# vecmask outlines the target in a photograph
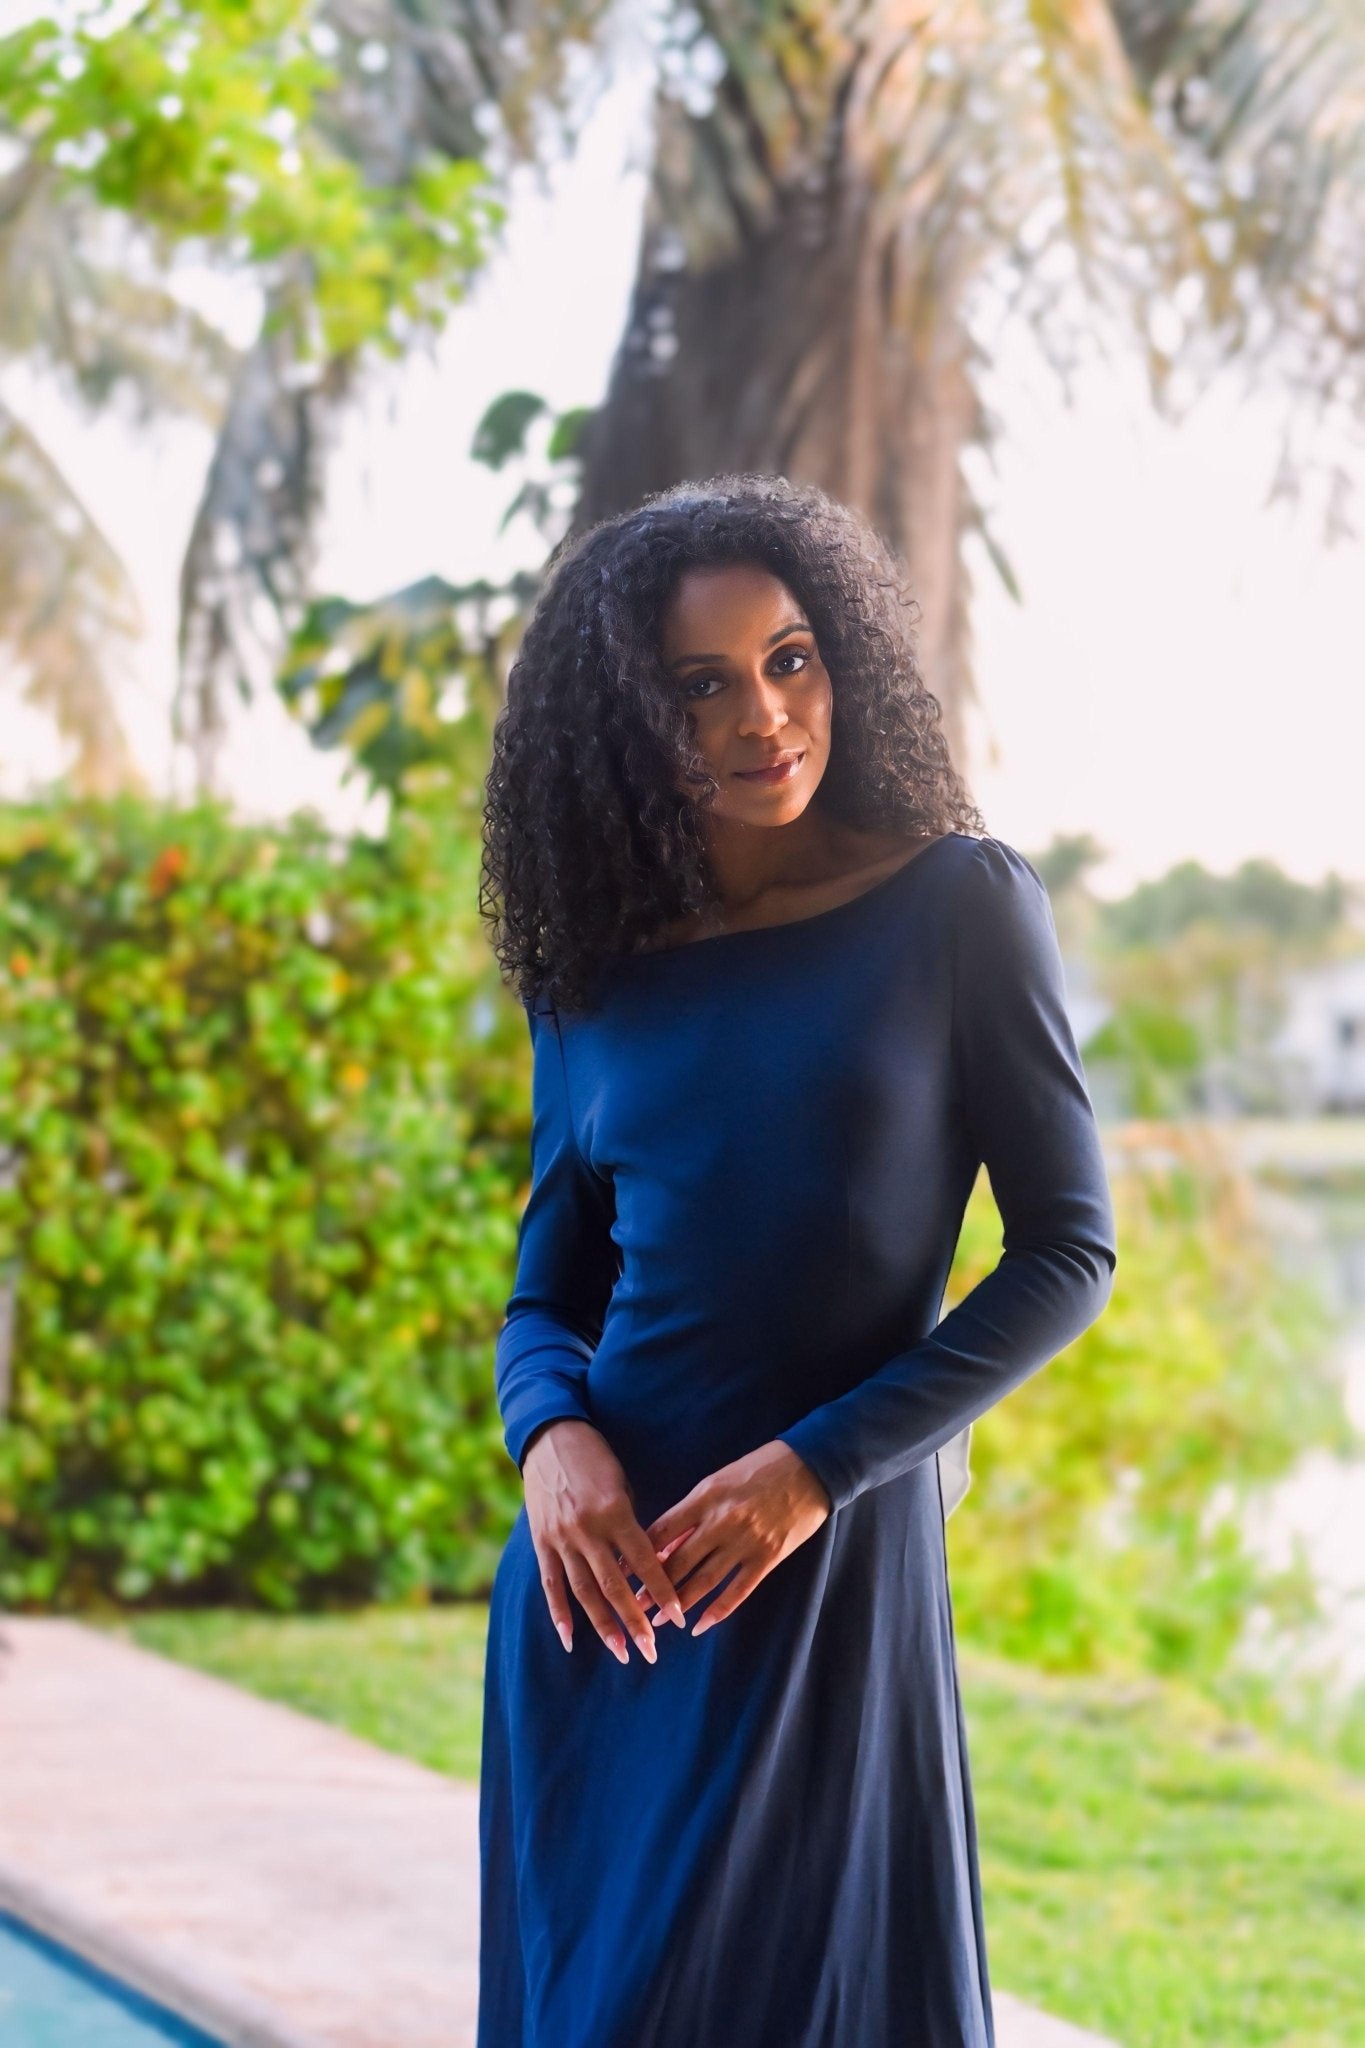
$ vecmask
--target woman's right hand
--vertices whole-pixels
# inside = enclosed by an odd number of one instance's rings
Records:
[[[563,1418],[545,1425],[533,1437],[521,1460],[527,1515],[551,1617],[567,1651],[572,1649],[573,1618],[567,1592],[570,1587],[603,1641],[623,1663],[630,1661],[618,1617],[650,1663],[656,1662],[655,1623],[643,1613],[641,1594],[631,1589],[625,1571],[634,1571],[661,1612],[685,1628],[683,1607],[661,1560],[636,1519],[629,1483],[620,1462],[599,1430],[581,1419]]]

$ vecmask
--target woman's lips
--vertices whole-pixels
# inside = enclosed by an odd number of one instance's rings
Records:
[[[799,767],[804,755],[801,753],[778,763],[758,769],[746,771],[734,771],[739,778],[765,784],[775,784],[783,782],[791,778]]]

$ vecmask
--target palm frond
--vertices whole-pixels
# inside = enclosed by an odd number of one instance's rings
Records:
[[[78,191],[60,191],[52,167],[26,156],[0,183],[0,356],[22,357],[50,369],[77,400],[98,407],[115,391],[132,394],[143,413],[174,411],[214,426],[221,415],[236,352],[222,333],[168,288],[152,246],[129,225],[98,209]]]
[[[307,597],[325,450],[336,412],[362,370],[352,358],[336,357],[308,366],[290,343],[288,309],[302,294],[287,276],[269,297],[265,329],[238,369],[181,573],[180,676],[174,710],[175,733],[193,751],[201,784],[211,783],[233,695],[248,698],[265,683]],[[399,184],[432,149],[451,157],[481,156],[504,171],[546,147],[545,118],[557,111],[563,135],[585,116],[581,58],[609,11],[610,0],[566,0],[549,10],[529,0],[328,0],[319,15],[340,84],[318,115],[333,144],[378,183]]]
[[[1314,471],[1326,482],[1324,532],[1328,544],[1353,532],[1345,509],[1355,487],[1345,460],[1345,439],[1365,425],[1365,15],[1349,0],[1242,0],[1239,6],[1192,0],[1161,7],[1148,0],[1111,0],[1123,43],[1203,205],[1201,230],[1206,252],[1197,272],[1205,296],[1200,314],[1191,320],[1185,357],[1207,377],[1232,360],[1242,367],[1248,382],[1285,395],[1279,463],[1270,495],[1298,497]]]
[[[59,731],[77,749],[70,779],[79,793],[103,795],[143,787],[115,706],[112,675],[142,626],[138,606],[120,558],[32,433],[0,402],[0,635],[29,673],[24,695],[51,714]]]

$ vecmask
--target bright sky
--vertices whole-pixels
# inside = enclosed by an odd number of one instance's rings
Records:
[[[1059,832],[1092,832],[1111,853],[1095,884],[1110,895],[1189,856],[1224,871],[1250,855],[1267,855],[1306,880],[1334,867],[1365,878],[1365,540],[1325,550],[1313,509],[1263,505],[1277,452],[1271,408],[1228,389],[1174,430],[1151,420],[1136,370],[1091,369],[1070,412],[1023,332],[997,353],[991,400],[1009,435],[996,460],[994,528],[1017,570],[1025,602],[1016,608],[979,545],[972,545],[976,658],[982,695],[970,776],[991,831],[1030,850]],[[559,408],[600,399],[627,307],[645,186],[644,75],[631,69],[599,103],[576,156],[543,192],[523,179],[505,246],[433,353],[373,385],[336,451],[318,586],[371,596],[435,569],[459,577],[536,559],[534,535],[490,539],[517,480],[472,465],[466,453],[477,417],[499,391],[525,385]],[[167,732],[178,563],[209,452],[205,434],[187,427],[134,435],[119,422],[76,419],[28,374],[11,369],[0,382],[125,554],[145,599],[148,632],[125,701],[138,756],[157,787],[174,787]],[[272,699],[246,716],[227,768],[235,800],[252,816],[316,802],[341,822],[362,816],[357,791],[339,792],[336,757],[319,757]],[[0,789],[12,794],[61,766],[62,751],[5,682]],[[1355,521],[1365,535],[1365,473]]]

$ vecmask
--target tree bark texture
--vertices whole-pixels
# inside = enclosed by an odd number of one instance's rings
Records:
[[[841,33],[830,10],[807,42],[750,50],[747,76],[733,50],[712,107],[697,114],[659,95],[656,148],[632,304],[605,401],[589,423],[575,532],[679,480],[750,470],[817,484],[867,517],[905,561],[920,606],[919,649],[923,677],[940,701],[954,763],[964,771],[963,716],[971,691],[965,528],[971,522],[960,453],[982,427],[961,303],[978,254],[968,225],[958,221],[952,188],[953,110],[925,75],[923,30],[908,26],[903,8],[877,8],[865,43]]]

